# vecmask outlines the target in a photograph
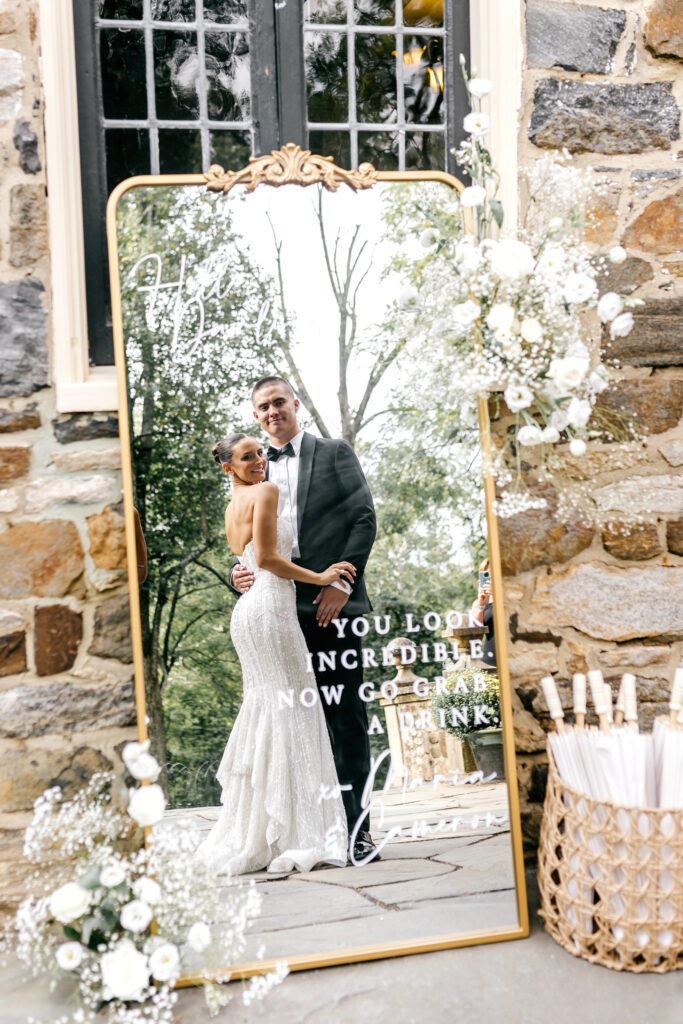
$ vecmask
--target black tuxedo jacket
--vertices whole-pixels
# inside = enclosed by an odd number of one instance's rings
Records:
[[[344,440],[320,438],[304,431],[300,452],[297,497],[297,516],[299,555],[294,562],[318,573],[337,561],[350,561],[357,571],[351,595],[342,612],[343,616],[349,618],[369,612],[372,607],[365,587],[364,572],[376,535],[376,517],[371,493],[356,455],[351,446]],[[314,616],[316,609],[312,602],[319,592],[320,586],[296,582],[298,616]]]

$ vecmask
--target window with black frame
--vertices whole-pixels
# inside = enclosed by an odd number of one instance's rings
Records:
[[[292,140],[335,159],[338,164],[352,168],[367,160],[382,170],[425,168],[456,170],[451,150],[459,143],[466,102],[457,56],[469,51],[469,0],[288,0],[287,4],[262,0],[82,0],[74,5],[89,330],[92,363],[112,363],[104,216],[105,199],[118,182],[132,175],[205,171],[212,163],[238,168],[255,156]]]

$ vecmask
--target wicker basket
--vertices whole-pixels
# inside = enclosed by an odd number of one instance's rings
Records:
[[[540,914],[550,935],[566,950],[585,959],[617,970],[665,972],[683,967],[683,810],[632,809],[598,801],[570,789],[562,782],[549,747],[549,774],[540,837],[538,878],[541,900]]]

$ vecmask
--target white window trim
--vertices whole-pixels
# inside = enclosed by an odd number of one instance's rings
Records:
[[[39,0],[41,58],[45,116],[46,168],[49,190],[49,212],[53,357],[52,370],[58,412],[93,412],[119,409],[115,367],[90,367],[87,321],[75,55],[72,0]],[[505,228],[517,223],[518,198],[517,185],[517,152],[522,80],[521,0],[471,0],[471,63],[480,76],[489,77],[494,85],[488,103],[492,115],[491,148],[498,168],[502,171],[501,196],[505,211]]]
[[[491,132],[488,140],[496,167],[501,174],[499,197],[503,204],[505,216],[503,231],[510,230],[517,225],[519,210],[518,177],[518,141],[522,92],[522,75],[523,53],[521,0],[470,0],[471,64],[479,76],[488,78],[493,84],[488,100],[488,111],[491,117]]]
[[[40,22],[41,68],[44,101],[51,279],[52,377],[56,392],[57,412],[89,412],[118,410],[118,398],[115,367],[90,367],[86,304],[85,273],[74,37],[72,0],[40,0],[39,16]]]

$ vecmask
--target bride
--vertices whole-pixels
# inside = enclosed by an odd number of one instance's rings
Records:
[[[340,580],[353,581],[355,566],[340,561],[319,574],[291,563],[292,531],[288,523],[277,517],[278,486],[265,480],[266,458],[260,441],[240,432],[221,441],[211,450],[215,460],[231,478],[234,492],[225,514],[226,535],[232,551],[255,573],[255,583],[237,602],[230,622],[231,636],[241,664],[243,676],[243,703],[236,719],[216,776],[222,787],[220,816],[198,852],[229,874],[240,874],[268,868],[269,872],[308,871],[319,862],[342,866],[347,862],[346,820],[326,725],[312,670],[307,667],[307,647],[297,619],[294,580],[324,586]],[[306,689],[315,691],[315,701],[301,693]]]

